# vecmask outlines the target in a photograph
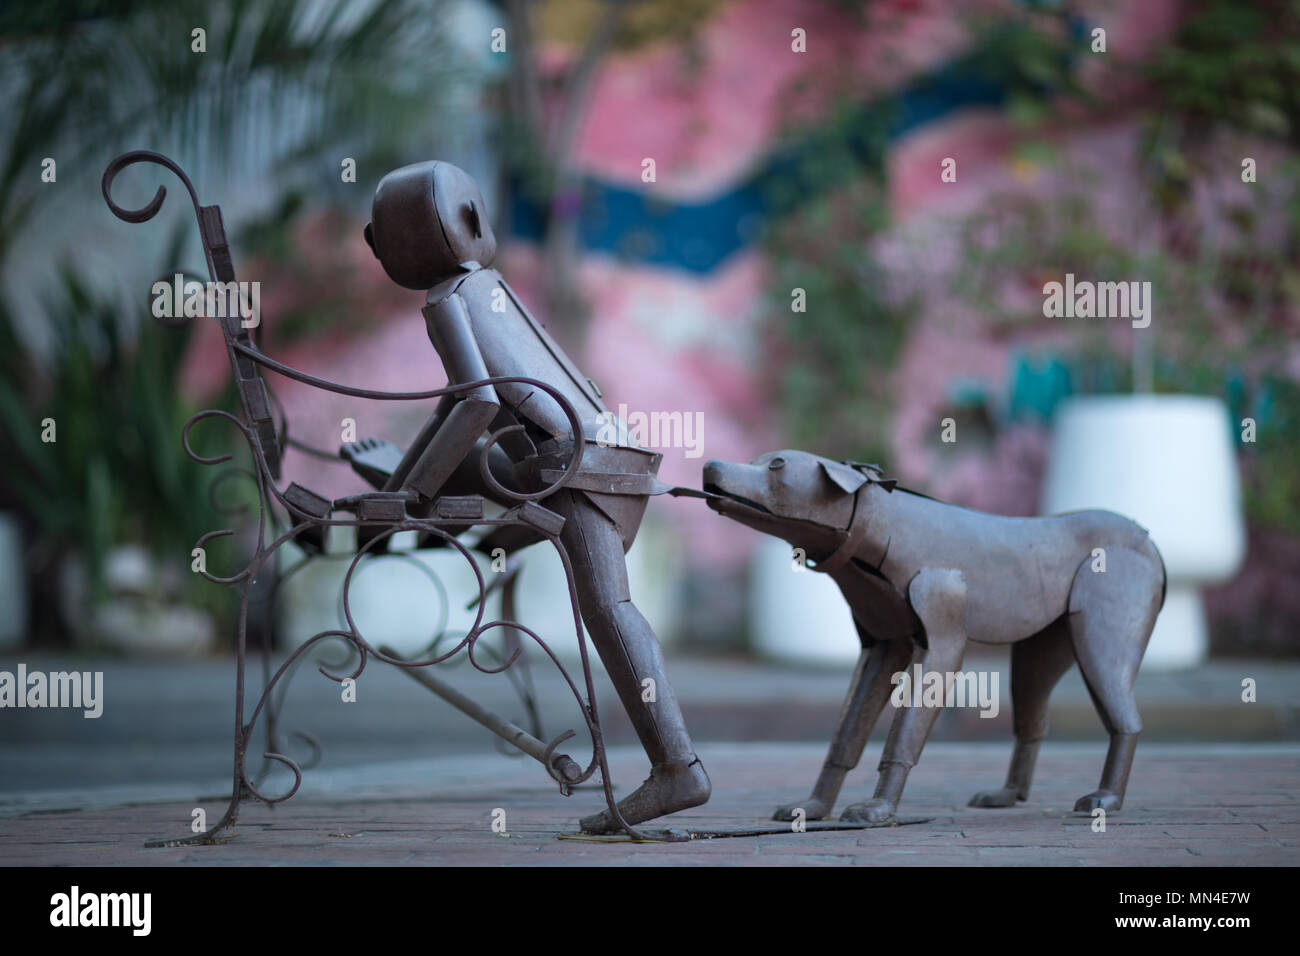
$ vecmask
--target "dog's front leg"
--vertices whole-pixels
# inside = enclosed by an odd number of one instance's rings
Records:
[[[923,569],[913,579],[908,588],[909,601],[924,627],[927,646],[920,659],[922,687],[927,682],[929,673],[936,671],[946,692],[948,674],[960,668],[966,644],[966,586],[961,572],[954,569]],[[903,706],[894,719],[879,768],[880,774],[873,798],[847,807],[840,817],[845,821],[878,823],[888,821],[896,811],[909,771],[917,762],[940,708],[933,706]]]
[[[808,819],[822,819],[830,815],[847,773],[857,766],[868,738],[889,696],[892,675],[905,670],[911,660],[914,647],[908,640],[880,642],[871,647],[867,645],[868,638],[860,633],[864,644],[822,770],[810,796],[802,801],[778,807],[773,820],[788,821],[796,819],[798,810],[802,810]]]

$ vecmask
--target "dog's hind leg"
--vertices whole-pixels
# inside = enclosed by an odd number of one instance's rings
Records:
[[[920,658],[923,683],[930,672],[938,672],[947,688],[947,675],[960,667],[966,644],[966,586],[963,575],[957,569],[927,568],[917,573],[908,586],[909,601],[924,627],[927,646]],[[841,815],[844,821],[876,823],[886,822],[894,815],[910,769],[916,764],[940,709],[934,706],[900,708],[894,719],[879,767],[880,772],[874,797],[847,807]]]
[[[782,806],[776,810],[773,820],[788,821],[797,819],[797,811],[803,810],[807,819],[821,819],[829,816],[848,772],[857,766],[868,738],[890,694],[893,675],[906,669],[912,658],[914,646],[909,640],[881,641],[869,647],[869,638],[858,628],[863,644],[849,689],[823,767],[810,796],[802,801]]]
[[[1104,570],[1093,570],[1097,563],[1086,559],[1077,571],[1070,595],[1068,623],[1075,654],[1094,705],[1111,738],[1099,788],[1075,802],[1075,811],[1087,812],[1099,808],[1109,812],[1121,809],[1141,724],[1133,693],[1133,685],[1161,603],[1164,571],[1148,556],[1122,547],[1106,548]]]
[[[1004,788],[976,793],[968,804],[973,807],[1008,807],[1027,799],[1040,743],[1048,731],[1047,709],[1050,695],[1055,685],[1075,660],[1067,619],[1063,616],[1041,631],[1014,645],[1011,654],[1011,687],[1015,740],[1014,749]]]

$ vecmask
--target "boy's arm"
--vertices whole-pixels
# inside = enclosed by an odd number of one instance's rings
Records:
[[[482,385],[462,393],[446,396],[408,451],[388,484],[390,490],[414,490],[431,500],[473,448],[478,439],[497,415],[501,403],[492,385]],[[450,383],[459,384],[488,378],[489,374],[473,333],[468,314],[460,295],[454,293],[437,303],[426,305],[423,311],[429,328],[430,337],[444,364]]]
[[[410,444],[406,453],[401,457],[400,462],[391,472],[384,483],[382,491],[399,491],[405,482],[406,477],[426,447],[446,419],[456,402],[455,396],[448,394],[441,397],[434,411]]]

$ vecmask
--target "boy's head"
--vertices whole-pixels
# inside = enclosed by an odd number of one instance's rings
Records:
[[[372,218],[365,230],[365,238],[391,279],[405,287],[418,290],[428,289],[456,273],[459,264],[473,260],[487,267],[496,253],[496,243],[477,184],[468,174],[447,162],[431,161],[399,168],[387,174],[378,184],[372,206]]]

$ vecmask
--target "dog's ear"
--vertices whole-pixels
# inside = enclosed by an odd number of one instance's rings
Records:
[[[884,479],[879,465],[848,460],[844,460],[843,464],[850,466],[866,475],[869,481],[881,486],[886,492],[892,492],[898,483],[897,479]]]
[[[819,462],[823,471],[830,480],[843,491],[848,494],[852,494],[868,481],[867,476],[855,468],[842,464],[825,460]]]

